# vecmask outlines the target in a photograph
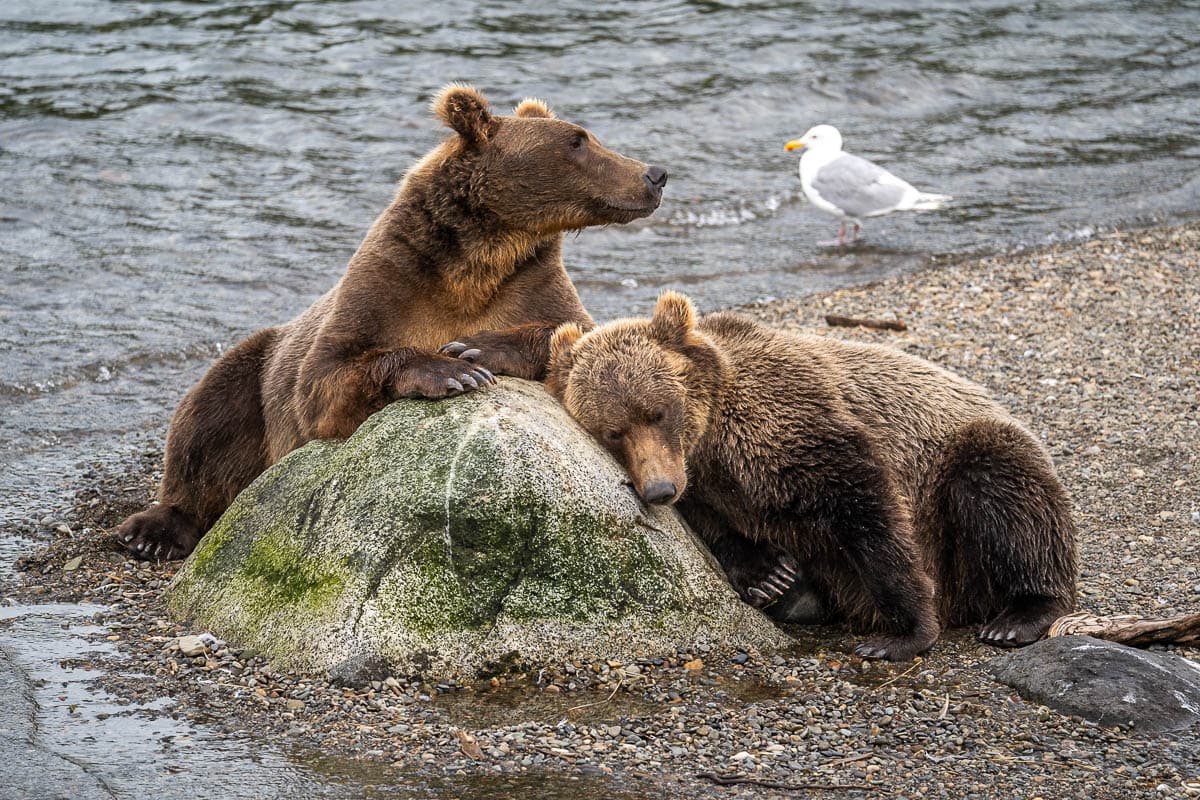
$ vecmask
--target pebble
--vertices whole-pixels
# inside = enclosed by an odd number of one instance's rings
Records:
[[[204,641],[200,636],[188,635],[177,638],[176,644],[181,654],[187,657],[203,657],[207,652],[207,648]]]

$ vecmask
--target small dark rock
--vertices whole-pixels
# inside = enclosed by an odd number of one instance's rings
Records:
[[[339,685],[354,688],[365,688],[374,681],[381,681],[391,675],[392,671],[387,661],[377,655],[369,654],[359,654],[346,659],[336,664],[330,668],[329,675],[332,682]]]

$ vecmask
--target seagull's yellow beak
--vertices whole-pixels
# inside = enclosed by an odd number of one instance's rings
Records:
[[[798,139],[789,141],[785,145],[785,150],[789,152],[795,150],[800,149],[806,146],[806,143],[803,141]]]

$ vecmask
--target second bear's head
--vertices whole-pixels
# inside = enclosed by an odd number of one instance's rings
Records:
[[[640,497],[648,503],[674,503],[687,488],[687,456],[704,436],[726,371],[724,360],[712,342],[698,330],[695,308],[685,296],[669,291],[659,298],[652,319],[621,319],[585,334],[574,323],[561,326],[553,335],[546,386],[580,424],[626,468]]]
[[[585,128],[557,118],[543,101],[524,99],[509,117],[493,114],[485,97],[473,87],[453,83],[442,90],[433,101],[433,112],[457,134],[431,155],[437,167],[449,173],[439,188],[453,195],[450,201],[479,217],[490,215],[507,229],[542,236],[601,224],[624,223],[650,214],[658,207],[667,177],[666,170],[624,156],[606,148]],[[428,158],[423,166],[433,166]]]

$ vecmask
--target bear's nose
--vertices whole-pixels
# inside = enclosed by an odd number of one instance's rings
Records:
[[[653,165],[648,168],[643,177],[647,184],[653,189],[660,190],[667,184],[668,174],[666,170],[659,166]]]
[[[643,500],[648,503],[653,504],[663,504],[668,502],[673,499],[676,493],[676,487],[674,483],[668,480],[653,480],[644,488],[643,495]]]

